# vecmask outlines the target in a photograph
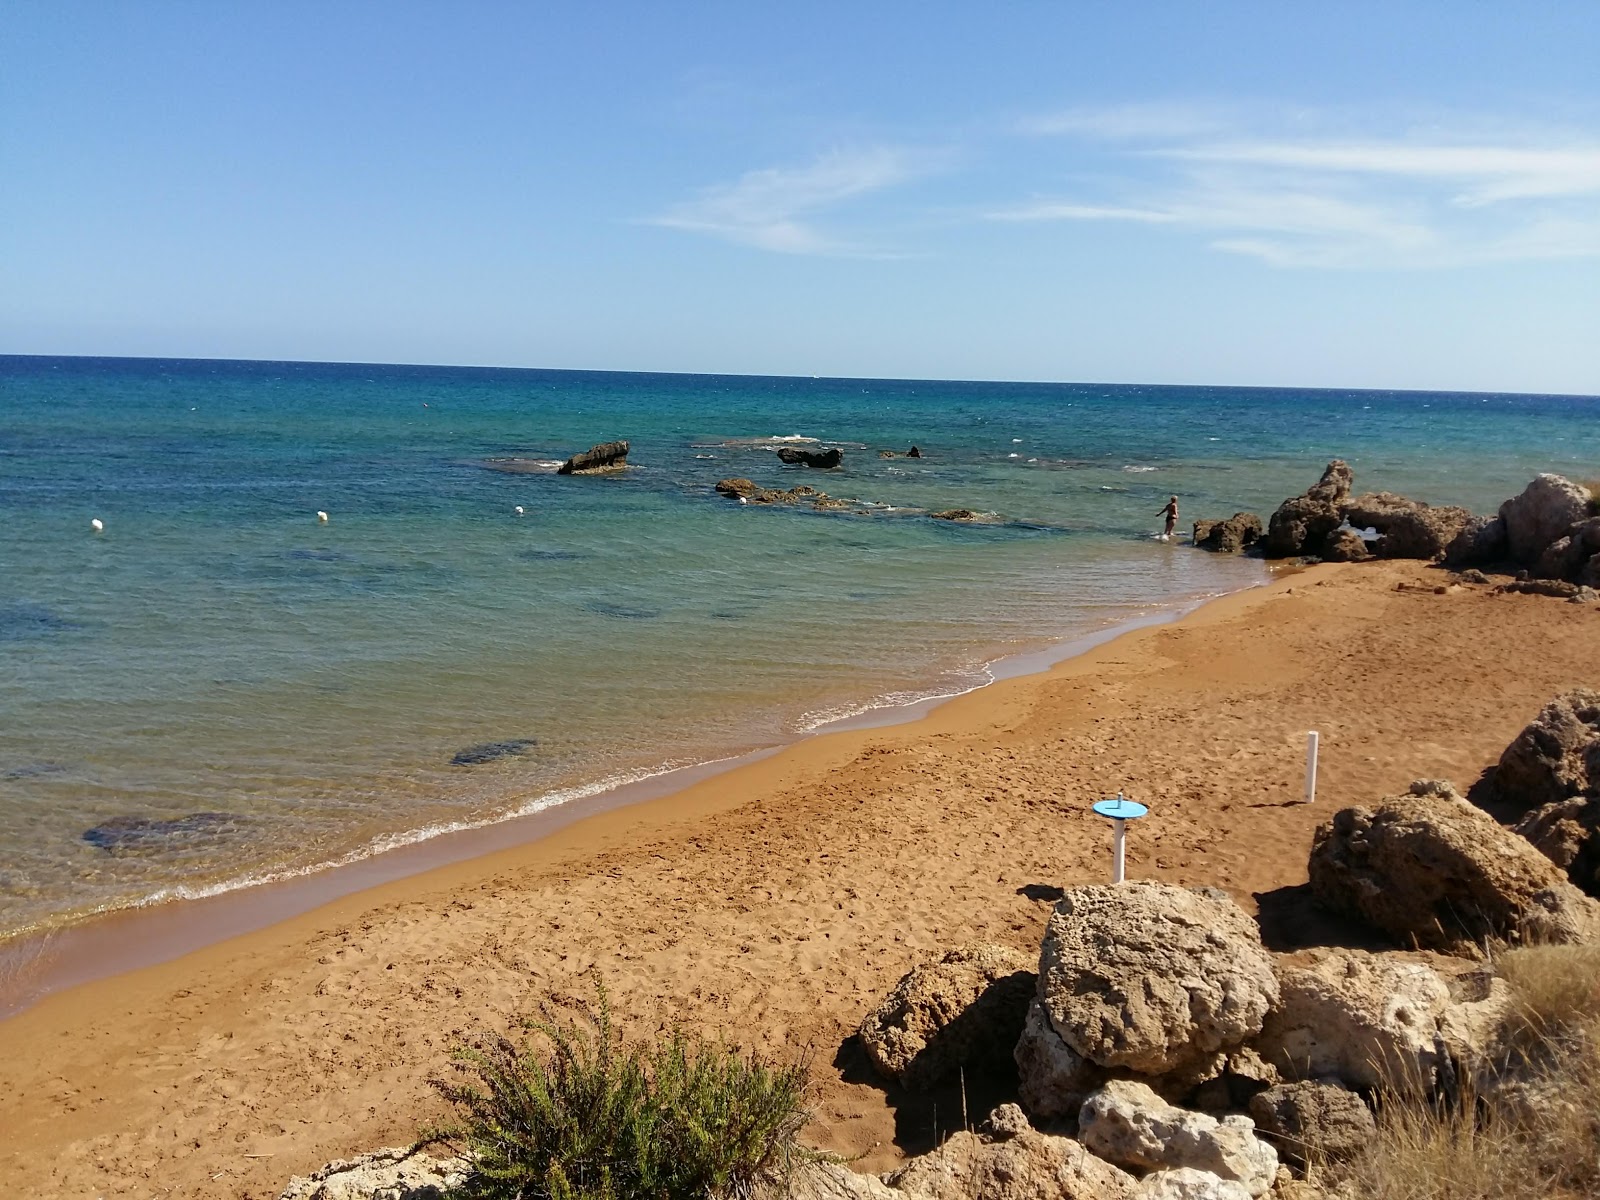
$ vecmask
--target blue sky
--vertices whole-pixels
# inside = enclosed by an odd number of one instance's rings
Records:
[[[930,3],[448,4],[0,1],[0,352],[274,358],[789,374],[1600,392],[1600,3]]]

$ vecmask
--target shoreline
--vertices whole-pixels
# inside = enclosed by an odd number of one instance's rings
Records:
[[[1207,603],[1179,620],[1131,631],[1040,673],[1011,678],[943,703],[915,723],[815,737],[660,798],[578,820],[542,839],[343,897],[313,911],[160,964],[56,993],[0,1026],[0,1124],[12,1134],[0,1157],[20,1194],[274,1198],[290,1176],[381,1145],[404,1144],[442,1111],[425,1080],[442,1072],[452,1045],[604,981],[625,1034],[645,1039],[674,1024],[782,1060],[810,1050],[816,1083],[807,1140],[875,1172],[918,1152],[956,1110],[949,1097],[916,1098],[877,1082],[855,1050],[854,1029],[909,967],[959,945],[988,940],[1032,952],[1061,888],[1106,878],[1110,837],[1087,803],[1121,784],[1153,812],[1129,837],[1129,877],[1224,888],[1266,919],[1303,885],[1311,831],[1340,808],[1396,793],[1421,776],[1470,783],[1553,693],[1600,676],[1600,644],[1593,607],[1451,584],[1446,574],[1414,562],[1319,566]],[[1323,734],[1317,801],[1301,804],[1305,729]]]
[[[650,771],[636,778],[566,788],[581,794],[527,811],[430,830],[406,831],[389,847],[357,850],[342,859],[264,878],[219,885],[218,890],[127,905],[17,934],[0,944],[0,1023],[25,1012],[57,992],[153,966],[308,913],[349,896],[538,841],[571,824],[619,809],[663,799],[705,780],[838,733],[883,729],[918,722],[941,706],[1005,680],[1039,674],[1139,629],[1173,623],[1215,602],[1267,586],[1287,571],[1263,564],[1264,580],[1233,591],[1185,599],[1106,627],[993,659],[984,664],[985,680],[958,691],[897,703],[868,703],[862,710],[798,730],[789,740],[728,757]]]

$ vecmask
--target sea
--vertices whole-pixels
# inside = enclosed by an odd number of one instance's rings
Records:
[[[1183,520],[1270,509],[1312,483],[1333,456],[1350,461],[1359,487],[1490,511],[1541,471],[1600,475],[1600,399],[1564,396],[655,374],[319,363],[0,357],[0,940],[113,910],[174,902],[353,863],[399,845],[572,803],[627,782],[788,743],[838,723],[981,687],[1012,661],[1266,581],[1266,564],[1156,539],[1167,497],[1178,496]],[[741,503],[714,490],[729,476],[777,489],[805,484],[851,503],[835,509]],[[558,476],[558,462],[613,438],[631,443],[626,469],[598,476]],[[843,450],[841,467],[822,471],[781,461],[782,448]],[[980,514],[961,523],[929,516],[953,508]]]

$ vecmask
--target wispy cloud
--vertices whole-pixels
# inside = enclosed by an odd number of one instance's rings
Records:
[[[872,149],[829,153],[806,166],[748,171],[733,182],[708,188],[694,199],[675,206],[646,223],[706,235],[765,250],[790,254],[881,257],[887,252],[856,240],[825,231],[816,224],[819,217],[855,199],[891,188],[939,169],[943,156],[930,152],[880,146]]]
[[[1017,126],[1023,134],[1038,136],[1078,136],[1111,140],[1176,139],[1225,132],[1229,124],[1220,109],[1201,105],[1143,103],[1095,108],[1073,108],[1023,119]]]
[[[1083,153],[1111,157],[1117,181],[1096,185],[1091,194],[1039,198],[985,214],[997,221],[1123,221],[1209,233],[1213,249],[1256,257],[1279,267],[1442,267],[1494,261],[1600,256],[1600,138],[1509,136],[1488,138],[1292,137],[1263,135],[1241,128],[1222,129],[1173,110],[1163,128],[1161,111],[1120,108],[1042,118],[1037,130],[1086,143]]]

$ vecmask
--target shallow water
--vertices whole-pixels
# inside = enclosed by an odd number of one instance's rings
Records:
[[[1167,495],[1179,493],[1185,519],[1269,508],[1313,481],[1329,456],[1350,459],[1359,485],[1487,510],[1542,469],[1600,475],[1600,402],[1584,398],[746,378],[295,364],[0,358],[0,932],[349,859],[436,829],[536,810],[617,780],[780,742],[842,715],[978,685],[993,659],[1263,579],[1261,563],[1210,556],[1151,539]],[[865,503],[857,516],[737,504],[711,491],[727,475],[785,488],[803,482]],[[628,471],[602,477],[558,478],[553,463],[616,436],[633,442]],[[809,437],[846,448],[841,471],[782,467],[773,450]],[[929,520],[926,511],[962,507],[996,515],[982,526]],[[925,458],[878,458],[917,443]]]

